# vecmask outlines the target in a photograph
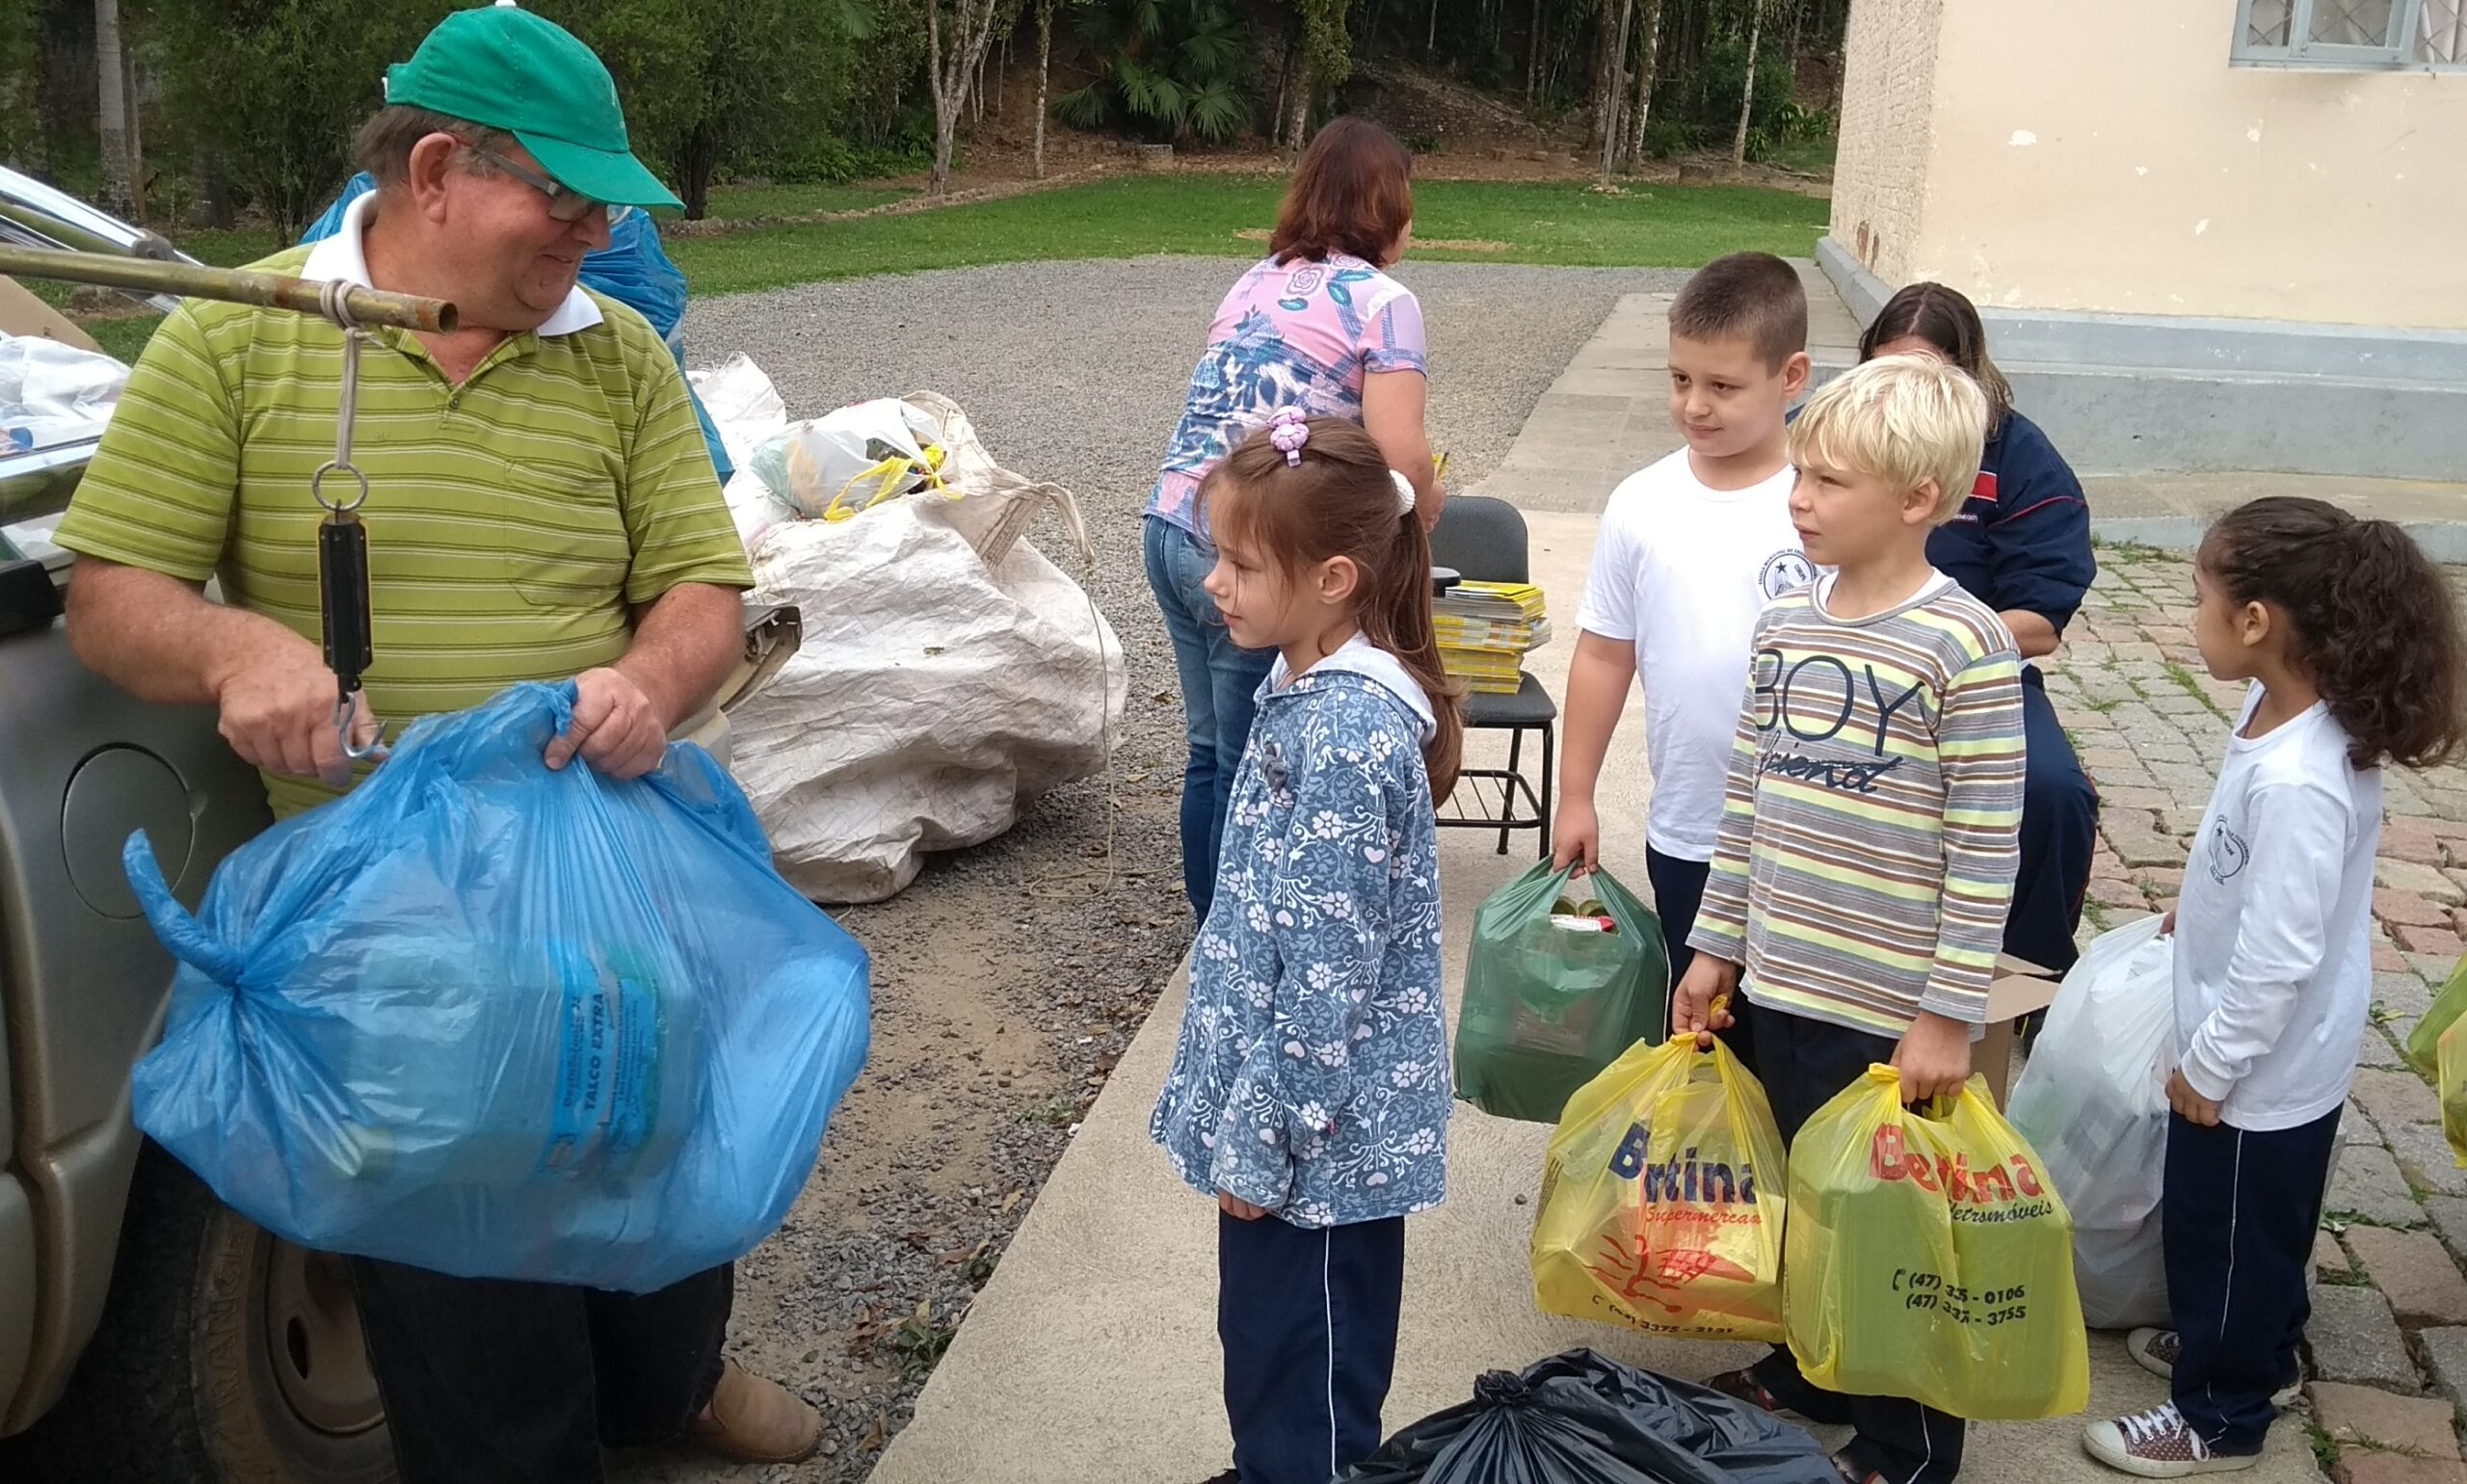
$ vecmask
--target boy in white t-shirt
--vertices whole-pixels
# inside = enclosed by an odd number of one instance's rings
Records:
[[[1669,315],[1670,412],[1687,446],[1625,480],[1609,498],[1591,566],[1566,699],[1554,862],[1593,869],[1601,861],[1596,783],[1631,681],[1641,677],[1653,781],[1647,830],[1647,867],[1677,983],[1693,956],[1686,945],[1713,856],[1753,628],[1765,602],[1814,578],[1788,510],[1794,476],[1786,454],[1785,411],[1808,384],[1807,302],[1798,273],[1771,253],[1742,252],[1716,259],[1694,276],[1676,298]],[[1726,1038],[1752,1066],[1752,1037],[1740,1017]]]

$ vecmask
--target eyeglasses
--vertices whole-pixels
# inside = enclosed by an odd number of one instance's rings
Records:
[[[595,211],[604,211],[608,225],[613,227],[632,215],[637,208],[630,205],[607,203],[594,199],[492,150],[471,145],[466,146],[471,154],[490,163],[548,198],[547,215],[554,221],[570,224],[579,222]]]

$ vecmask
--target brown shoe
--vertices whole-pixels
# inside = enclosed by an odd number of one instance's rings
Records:
[[[816,1410],[778,1384],[746,1371],[734,1360],[729,1360],[706,1415],[691,1423],[690,1434],[700,1445],[734,1461],[755,1464],[783,1464],[802,1462],[814,1456],[821,1444],[821,1423]]]

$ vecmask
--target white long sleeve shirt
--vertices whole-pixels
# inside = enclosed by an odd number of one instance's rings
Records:
[[[2340,1107],[2348,1093],[2371,1001],[2371,914],[2374,869],[2382,815],[2380,770],[2353,768],[2347,757],[2350,738],[2321,703],[2258,738],[2242,735],[2262,694],[2257,685],[2249,696],[2193,845],[2178,908],[2174,978],[2179,1065],[2193,1090],[2220,1103],[2223,1123],[2244,1130],[2265,1131],[2301,1126]]]

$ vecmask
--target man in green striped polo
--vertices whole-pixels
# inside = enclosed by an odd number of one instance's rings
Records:
[[[707,704],[737,655],[748,570],[674,357],[638,313],[576,286],[583,255],[607,245],[612,212],[678,203],[632,155],[614,83],[596,56],[568,33],[506,1],[451,15],[387,78],[386,104],[358,134],[358,162],[380,181],[331,239],[258,266],[454,302],[461,328],[444,335],[378,330],[361,357],[354,461],[367,474],[375,664],[367,675],[358,739],[483,701],[512,681],[574,678],[580,691],[571,730],[549,745],[546,760],[632,778],[657,766],[668,732]],[[56,540],[81,555],[69,589],[68,637],[88,665],[145,700],[219,706],[223,735],[264,778],[279,815],[313,807],[352,782],[334,719],[337,680],[322,660],[312,471],[333,455],[344,338],[322,319],[195,301],[171,313],[141,359]],[[352,1258],[352,1274],[404,1484],[598,1480],[601,1448],[687,1434],[748,1462],[794,1461],[818,1447],[819,1418],[797,1397],[721,1360],[733,1271],[724,1266],[650,1296],[471,1279]],[[201,592],[219,575],[224,604]]]

